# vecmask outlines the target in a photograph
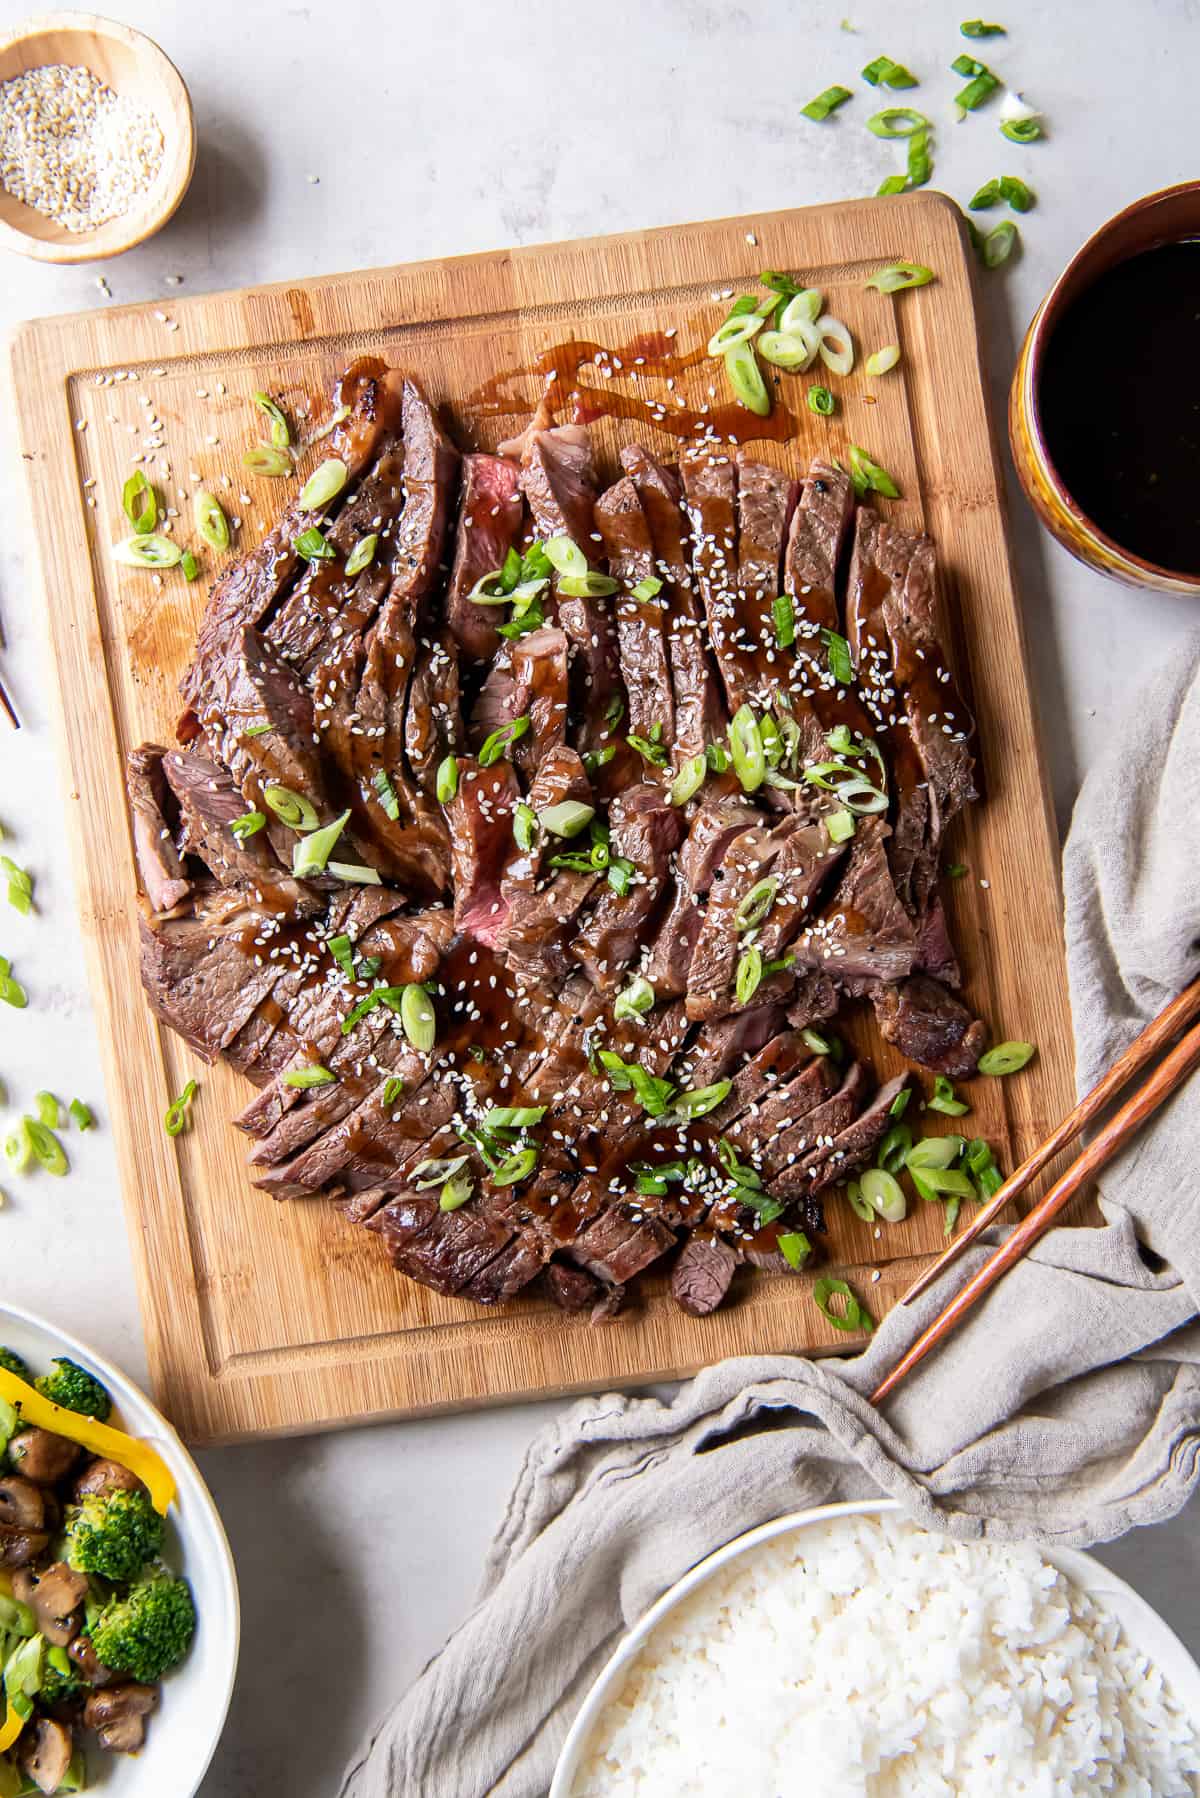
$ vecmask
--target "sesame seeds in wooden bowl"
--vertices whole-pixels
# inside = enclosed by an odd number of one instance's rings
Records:
[[[138,31],[87,13],[57,13],[37,18],[0,40],[0,245],[46,262],[77,263],[115,256],[148,238],[172,216],[188,188],[195,161],[195,130],[189,93],[178,71],[159,47]]]

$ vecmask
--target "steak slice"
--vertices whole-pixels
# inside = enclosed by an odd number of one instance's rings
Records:
[[[735,838],[718,868],[688,973],[687,1001],[688,1015],[696,1019],[714,1015],[733,1006],[725,1004],[746,939],[746,930],[739,926],[737,911],[752,889],[770,874],[789,835],[799,827],[799,820],[791,815],[772,831],[756,824]]]
[[[783,1019],[782,1007],[765,1005],[751,1010],[704,1022],[687,1048],[675,1078],[689,1089],[711,1085],[731,1074],[744,1058],[756,1058],[759,1052],[774,1039],[778,1041]],[[725,1116],[733,1097],[732,1092],[725,1104],[706,1116],[706,1125],[711,1131],[714,1118]]]
[[[201,754],[169,751],[162,758],[162,771],[179,809],[181,849],[203,861],[216,880],[224,886],[284,876],[284,869],[274,853],[265,829],[239,840],[230,826],[248,810],[242,793],[225,768]]]
[[[566,1312],[577,1312],[588,1309],[600,1298],[603,1288],[595,1278],[583,1270],[559,1261],[551,1261],[544,1269],[544,1285],[556,1304]]]
[[[644,581],[656,579],[654,546],[650,526],[633,480],[627,475],[602,495],[595,507],[595,520],[602,536],[610,573],[626,590],[616,602],[618,648],[629,709],[631,732],[669,747],[674,741],[674,698],[666,645],[665,608],[656,596],[641,601],[632,597],[632,589]]]
[[[709,641],[718,665],[731,713],[743,703],[750,685],[739,616],[736,503],[737,471],[729,455],[691,450],[682,457],[680,466],[692,538],[692,563],[695,585],[707,620]]]
[[[475,453],[463,457],[461,491],[454,558],[446,599],[446,623],[464,655],[478,661],[491,661],[502,641],[497,633],[497,608],[478,606],[467,598],[482,576],[501,568],[520,534],[524,513],[517,464],[504,456]]]
[[[834,1136],[822,1166],[815,1171],[808,1190],[812,1194],[820,1193],[830,1186],[843,1183],[868,1162],[890,1124],[891,1107],[901,1092],[908,1090],[911,1076],[905,1071],[880,1088],[865,1110],[849,1125]]]
[[[633,863],[636,872],[630,891],[620,895],[605,883],[596,902],[570,946],[569,953],[579,962],[597,987],[612,989],[636,954],[644,928],[650,924],[666,886],[671,858],[680,841],[683,826],[677,809],[671,805],[660,788],[645,782],[617,798],[609,812],[611,852]]]
[[[725,1298],[738,1264],[738,1254],[722,1237],[698,1232],[686,1242],[671,1272],[671,1294],[683,1310],[694,1316],[706,1316],[716,1310]]]
[[[508,905],[508,913],[496,941],[510,968],[526,976],[560,979],[569,969],[567,943],[570,925],[601,879],[597,872],[550,868],[548,852],[561,852],[546,832],[540,830],[530,850],[514,852],[501,884],[502,901]],[[535,813],[567,800],[591,804],[591,785],[578,754],[564,745],[552,748],[543,759],[529,791],[528,803]]]
[[[704,919],[703,901],[713,885],[716,872],[737,836],[760,821],[760,814],[746,803],[732,798],[704,801],[696,811],[677,863],[674,894],[650,951],[645,973],[661,997],[685,993],[694,952]]]
[[[767,1187],[779,1197],[810,1193],[831,1153],[837,1136],[848,1128],[862,1107],[871,1083],[870,1077],[862,1063],[853,1062],[846,1071],[838,1090],[769,1145],[764,1155]]]
[[[841,618],[837,597],[838,574],[855,511],[853,486],[847,473],[819,460],[812,463],[789,527],[784,563],[784,589],[793,599],[797,642],[808,646],[817,656],[821,629],[841,632]]]
[[[154,1013],[188,1042],[206,1060],[212,1062],[241,1029],[284,972],[283,963],[255,956],[252,943],[264,919],[237,893],[225,894],[232,902],[225,917],[214,916],[210,910],[199,910],[196,916],[140,922],[140,971],[143,986]]]
[[[625,1284],[676,1244],[676,1235],[666,1225],[637,1211],[634,1207],[623,1204],[610,1206],[579,1232],[566,1251],[571,1260],[610,1286]]]
[[[158,745],[146,744],[129,753],[126,764],[126,781],[130,804],[135,853],[141,881],[152,911],[160,916],[174,912],[190,898],[192,889],[165,815],[168,791],[163,766],[166,751]]]
[[[912,924],[895,891],[885,848],[889,828],[877,817],[860,818],[844,873],[835,893],[822,915],[795,939],[792,948],[800,965],[829,973],[843,983],[856,979],[895,980],[909,974],[916,960],[917,944]]]
[[[453,637],[445,633],[419,645],[408,693],[404,725],[404,742],[408,766],[418,786],[432,798],[436,796],[437,771],[446,756],[464,747],[464,735],[460,711],[460,694],[457,646]]]
[[[953,1078],[966,1078],[974,1074],[987,1040],[987,1030],[947,988],[927,975],[915,975],[895,983],[872,988],[870,995],[882,1036],[911,1060],[932,1071]]]
[[[445,808],[450,830],[454,896],[454,919],[456,928],[492,946],[496,943],[508,915],[509,905],[501,890],[506,865],[514,850],[512,823],[514,811],[522,793],[511,763],[502,760],[485,769],[472,760],[460,758],[457,791]]]
[[[761,705],[770,705],[776,686],[786,681],[786,668],[791,653],[780,648],[773,604],[782,590],[782,561],[800,485],[776,468],[738,455],[737,487],[739,620],[737,638],[747,695]]]
[[[526,716],[530,719],[530,731],[514,745],[513,756],[524,773],[532,777],[547,750],[565,743],[569,707],[568,645],[565,633],[559,628],[542,627],[517,640],[511,650],[511,666],[514,685],[510,718]]]

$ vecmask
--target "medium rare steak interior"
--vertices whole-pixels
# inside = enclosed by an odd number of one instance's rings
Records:
[[[942,836],[974,795],[970,721],[939,643],[933,546],[860,506],[838,466],[781,472],[714,443],[686,451],[677,468],[627,444],[620,477],[602,492],[586,427],[533,422],[509,455],[461,454],[415,380],[365,359],[342,376],[327,454],[337,492],[318,509],[294,501],[261,545],[228,567],[211,590],[188,671],[177,747],[140,746],[127,771],[144,902],[141,974],[152,1008],[204,1058],[226,1057],[258,1090],[240,1117],[255,1183],[279,1199],[334,1194],[414,1281],[492,1305],[538,1279],[565,1310],[610,1314],[633,1276],[674,1251],[672,1292],[694,1314],[719,1305],[740,1262],[800,1266],[823,1226],[821,1196],[871,1159],[907,1075],[885,1085],[820,1030],[850,998],[871,1003],[885,1037],[917,1064],[957,1077],[973,1072],[985,1034],[965,1005],[937,886]]]

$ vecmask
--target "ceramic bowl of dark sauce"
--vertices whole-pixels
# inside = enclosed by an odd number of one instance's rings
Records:
[[[1200,186],[1198,181],[1153,194],[1124,210],[1087,241],[1052,289],[1030,327],[1017,367],[1010,399],[1010,434],[1016,466],[1026,493],[1042,520],[1072,554],[1102,572],[1132,585],[1200,595]]]

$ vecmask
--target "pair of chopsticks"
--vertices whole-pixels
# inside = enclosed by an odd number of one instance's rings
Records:
[[[1045,1231],[1078,1190],[1099,1171],[1200,1063],[1200,1023],[1193,1023],[1200,1011],[1200,978],[1162,1010],[1048,1138],[1022,1163],[953,1243],[911,1287],[900,1302],[906,1305],[927,1289],[1060,1151],[1073,1141],[1182,1029],[1192,1026],[1141,1087],[1116,1111],[1078,1158],[919,1337],[871,1396],[877,1405],[956,1327],[963,1317]]]

